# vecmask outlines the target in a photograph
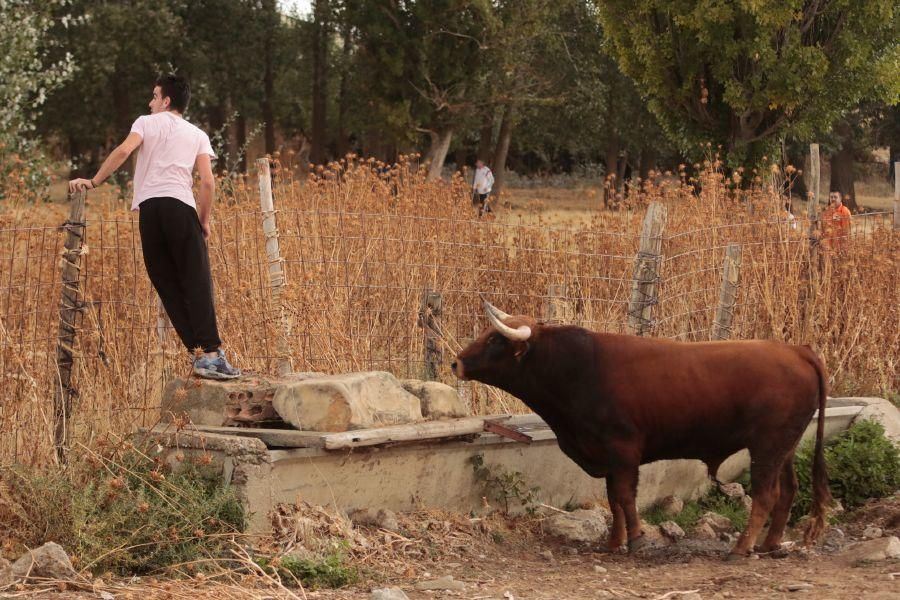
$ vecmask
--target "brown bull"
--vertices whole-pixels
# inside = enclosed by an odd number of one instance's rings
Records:
[[[593,477],[606,477],[608,499],[614,520],[608,548],[617,549],[627,540],[630,551],[645,544],[635,503],[639,465],[665,459],[698,459],[707,464],[712,479],[725,458],[747,447],[751,456],[752,507],[749,522],[729,556],[746,556],[771,513],[771,523],[760,551],[769,553],[779,547],[798,485],[793,463],[796,446],[817,409],[819,414],[813,469],[814,502],[805,541],[811,544],[823,530],[825,505],[830,499],[823,450],[826,385],[823,367],[816,354],[807,347],[769,341],[740,341],[693,343],[592,332],[579,327],[545,325],[523,316],[509,316],[485,301],[485,308],[491,324],[452,364],[457,376],[498,387],[519,398],[552,427],[562,451]]]

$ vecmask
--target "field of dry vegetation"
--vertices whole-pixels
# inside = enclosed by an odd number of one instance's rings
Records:
[[[588,197],[579,217],[560,220],[501,203],[494,215],[480,220],[469,202],[468,187],[461,178],[429,182],[407,161],[391,166],[356,158],[327,166],[300,181],[287,173],[275,179],[275,203],[281,253],[287,277],[279,305],[271,292],[256,178],[223,180],[214,216],[210,251],[221,332],[230,358],[241,368],[265,372],[286,354],[296,371],[388,370],[402,377],[422,377],[424,333],[418,316],[426,289],[442,293],[442,312],[434,318],[443,349],[442,381],[457,385],[448,367],[451,357],[484,326],[478,294],[482,293],[504,310],[575,322],[596,330],[624,332],[642,220],[650,202],[664,203],[668,216],[659,263],[659,297],[652,310],[652,335],[695,341],[708,339],[718,299],[725,247],[731,242],[741,243],[743,259],[731,337],[776,339],[812,345],[824,358],[835,394],[883,394],[900,390],[900,306],[900,236],[887,212],[854,216],[850,238],[841,244],[817,243],[812,262],[805,209],[798,210],[795,228],[778,212],[784,201],[776,186],[782,174],[773,173],[744,190],[709,163],[698,179],[658,176],[624,200],[620,211],[601,210],[599,200]],[[72,413],[72,438],[83,443],[107,431],[121,432],[156,422],[163,382],[188,370],[186,354],[162,320],[143,267],[136,219],[111,189],[89,194],[80,283],[81,297],[73,380],[78,393]],[[11,201],[0,208],[0,386],[6,399],[0,406],[0,462],[41,463],[52,458],[52,400],[58,374],[56,363],[64,205],[33,206]],[[474,386],[463,389],[475,413],[522,411],[523,405],[486,387]]]

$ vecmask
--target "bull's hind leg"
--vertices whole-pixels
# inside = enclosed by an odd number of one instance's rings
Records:
[[[766,453],[764,458],[757,458],[751,448],[751,471],[752,503],[751,512],[748,523],[731,552],[728,558],[740,558],[748,555],[751,547],[754,543],[763,527],[774,505],[778,495],[777,482],[778,473],[783,461],[783,454],[773,459],[770,453]]]
[[[798,483],[793,462],[794,456],[792,452],[785,459],[780,472],[779,493],[772,514],[771,522],[765,540],[760,548],[760,552],[772,552],[779,549],[786,524],[789,518],[792,505],[798,487]]]

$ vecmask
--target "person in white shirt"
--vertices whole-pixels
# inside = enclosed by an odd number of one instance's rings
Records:
[[[485,164],[483,160],[476,160],[476,168],[473,180],[473,204],[479,208],[479,216],[491,211],[488,199],[494,183],[494,177],[490,169]]]
[[[117,170],[133,152],[137,150],[132,210],[139,211],[139,225],[144,262],[149,276],[177,333],[188,351],[194,355],[193,370],[197,376],[215,379],[232,379],[240,376],[240,371],[229,364],[221,350],[213,299],[213,290],[206,239],[210,236],[210,217],[215,190],[211,161],[215,156],[207,134],[181,117],[190,100],[190,86],[182,76],[166,75],[156,81],[149,106],[152,114],[139,117],[134,123],[128,136],[107,158],[93,178],[70,180],[69,191],[95,189]],[[192,188],[194,168],[198,171],[200,179],[199,194],[195,202]]]

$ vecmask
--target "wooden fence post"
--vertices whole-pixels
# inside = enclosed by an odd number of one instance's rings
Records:
[[[811,247],[811,258],[815,257],[815,249],[817,245],[817,228],[820,188],[820,166],[819,145],[815,143],[810,145],[810,157],[811,181],[810,196],[807,205],[807,215],[809,222],[809,239]]]
[[[896,230],[900,230],[900,162],[894,162],[895,186],[894,190],[893,213],[893,228]]]
[[[737,299],[742,253],[740,243],[728,243],[724,260],[722,278],[719,299],[716,313],[710,335],[710,340],[726,340],[731,338],[734,309]]]
[[[423,380],[437,381],[443,356],[438,323],[442,313],[442,292],[431,290],[424,290],[418,318],[419,325],[424,329],[424,369]]]
[[[644,335],[650,332],[652,325],[651,317],[653,305],[657,303],[657,286],[659,263],[662,246],[662,235],[665,228],[667,213],[665,205],[653,201],[649,206],[643,224],[639,250],[635,259],[631,297],[628,308],[628,325],[630,332],[636,335]]]
[[[565,284],[549,284],[546,298],[543,304],[542,319],[546,324],[573,324],[575,319],[574,308],[569,298],[569,286]]]
[[[270,161],[266,156],[257,160],[261,212],[263,216],[263,228],[268,266],[268,277],[273,299],[277,309],[279,328],[276,348],[278,355],[276,362],[276,371],[278,375],[283,376],[293,372],[288,342],[290,335],[290,325],[286,317],[284,306],[281,297],[286,280],[283,263],[280,253],[271,181]]]
[[[69,195],[70,209],[69,216],[63,227],[66,232],[61,264],[61,277],[62,287],[59,311],[59,322],[57,348],[57,359],[58,379],[53,402],[54,414],[54,443],[57,459],[62,463],[66,462],[66,448],[68,440],[68,422],[72,408],[72,402],[77,393],[71,383],[75,352],[75,324],[78,313],[82,310],[80,283],[81,261],[85,230],[84,213],[86,192],[82,190]]]

